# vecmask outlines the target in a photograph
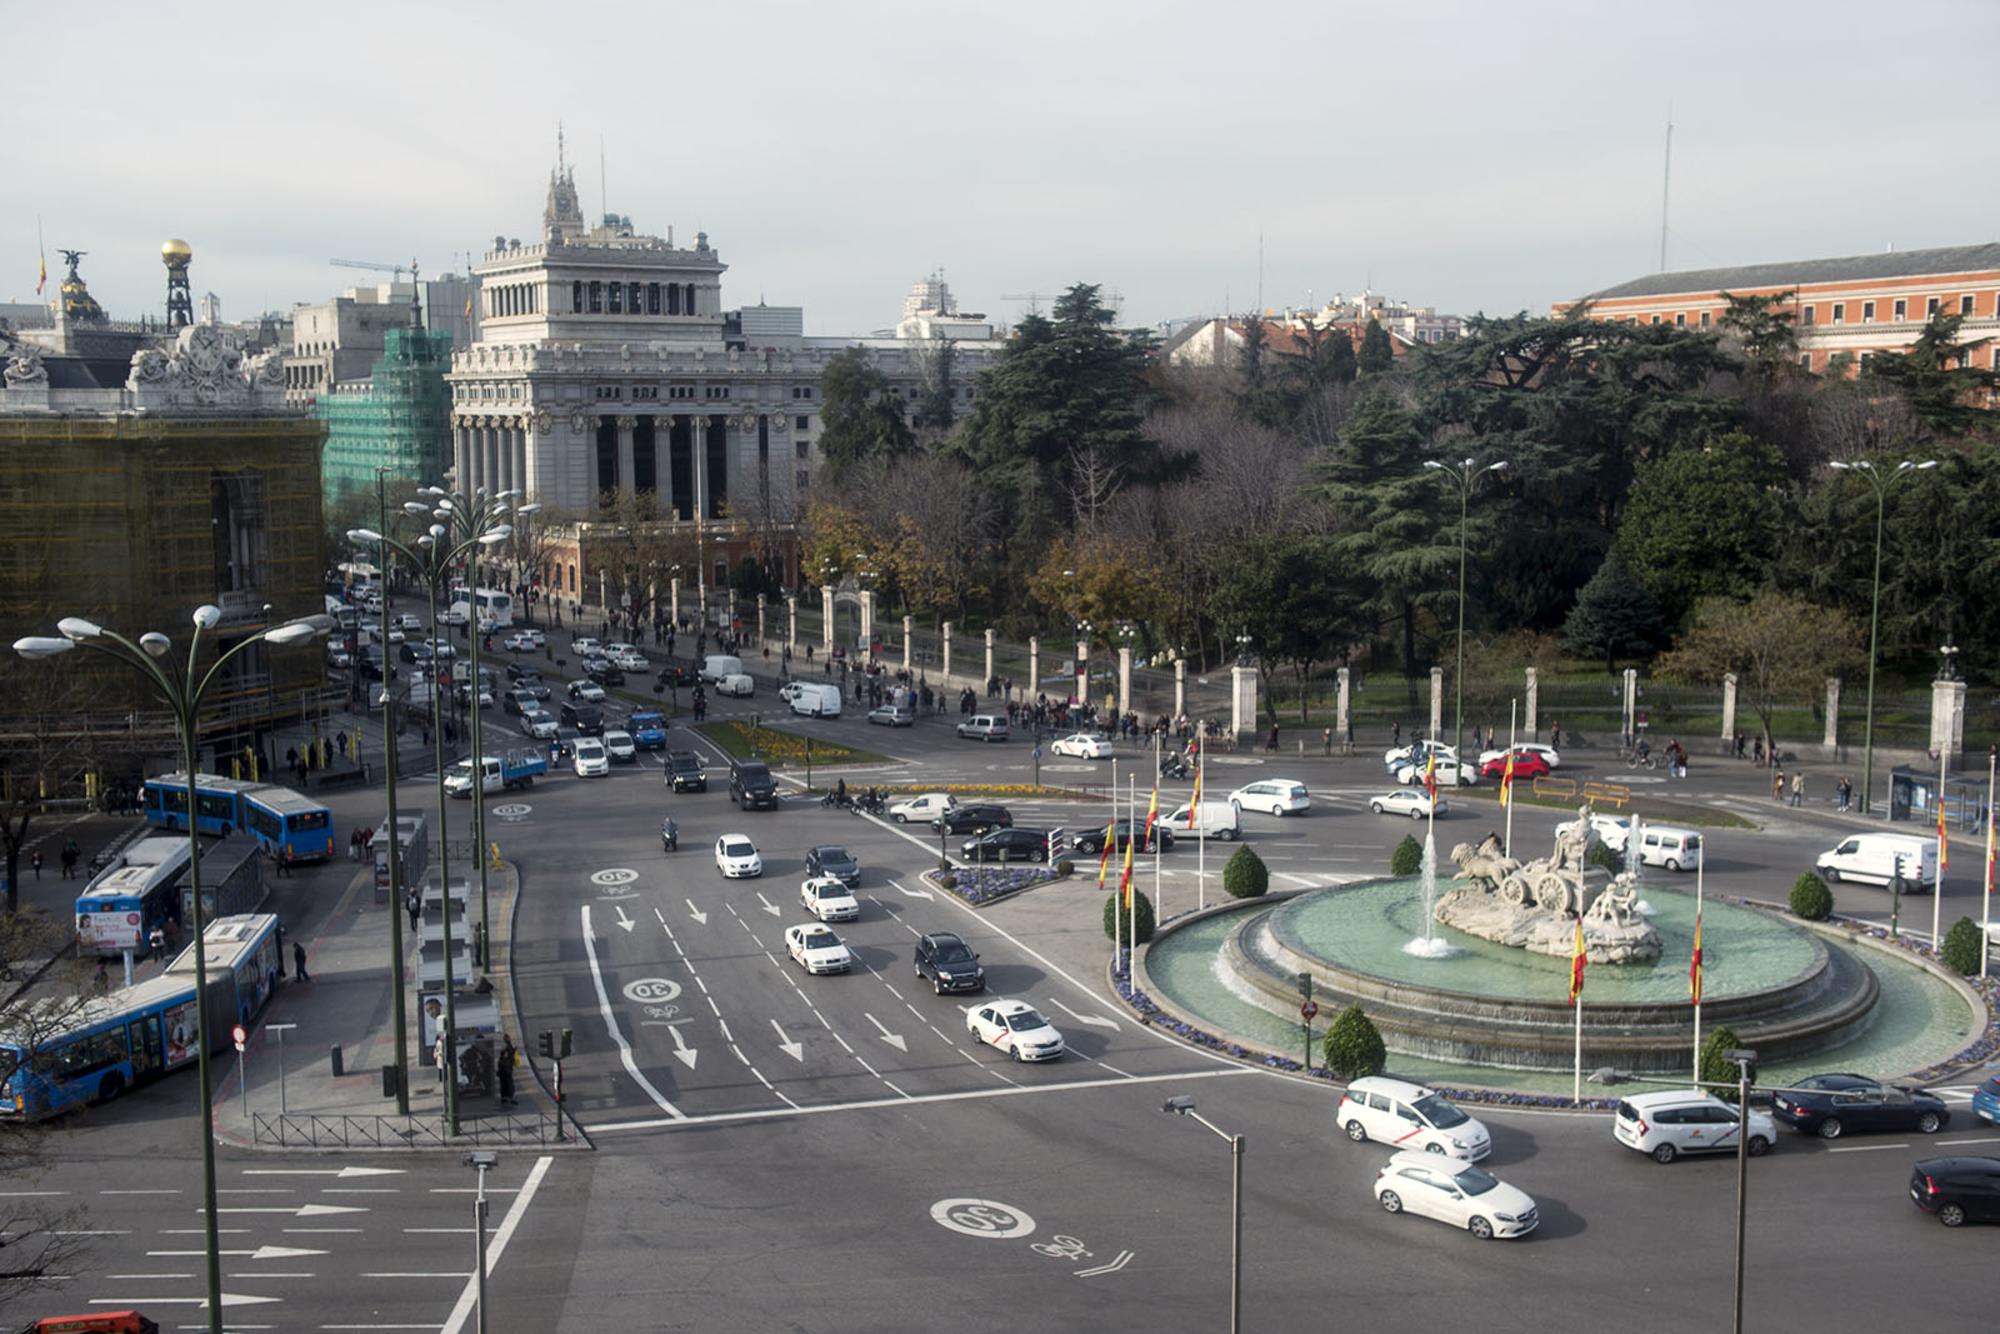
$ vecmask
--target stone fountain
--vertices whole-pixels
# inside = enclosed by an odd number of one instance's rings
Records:
[[[1493,834],[1478,844],[1459,844],[1450,856],[1459,869],[1460,885],[1436,901],[1435,921],[1480,938],[1542,954],[1568,957],[1574,951],[1575,921],[1581,916],[1587,958],[1593,964],[1624,964],[1655,961],[1662,954],[1659,933],[1638,909],[1637,875],[1627,870],[1612,878],[1589,867],[1586,856],[1591,836],[1587,807],[1583,807],[1574,823],[1559,827],[1551,857],[1521,863],[1505,855]]]

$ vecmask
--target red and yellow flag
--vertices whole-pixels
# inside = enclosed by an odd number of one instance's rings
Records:
[[[1156,785],[1152,790],[1149,808],[1144,829],[1144,840],[1150,849],[1158,811],[1158,789]]]
[[[1108,819],[1101,851],[1098,878],[1098,887],[1101,891],[1105,886],[1108,875],[1108,869],[1115,847],[1115,837],[1116,821],[1114,804],[1112,817]]]
[[[1123,897],[1123,906],[1129,910],[1132,905],[1132,885],[1134,852],[1138,839],[1128,836],[1123,867],[1120,890]]]
[[[1586,947],[1580,916],[1576,919],[1569,994],[1569,1001],[1572,1006],[1577,1004],[1584,987],[1584,974],[1587,963]]]
[[[1939,872],[1940,878],[1948,867],[1948,859],[1949,843],[1944,805],[1941,794],[1936,804],[1936,824],[1939,847]]]
[[[1196,828],[1197,814],[1202,794],[1202,770],[1201,755],[1197,741],[1195,745],[1195,756],[1196,766],[1193,792],[1189,803],[1187,824],[1189,829]]]
[[[1505,761],[1499,793],[1500,805],[1504,808],[1509,805],[1511,798],[1511,790],[1514,780],[1515,754],[1511,749],[1507,754]]]
[[[1437,787],[1435,772],[1436,766],[1436,750],[1434,746],[1428,752],[1423,780],[1426,791],[1430,798],[1435,802]]]
[[[43,294],[46,285],[47,273],[45,254],[38,259],[38,281],[36,291],[38,297]]]
[[[1701,915],[1698,911],[1694,932],[1690,971],[1690,994],[1692,1003],[1697,1005],[1701,1004],[1703,987],[1703,956]]]

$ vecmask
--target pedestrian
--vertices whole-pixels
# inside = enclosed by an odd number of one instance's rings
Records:
[[[1773,787],[1773,798],[1781,803],[1785,800],[1786,790],[1786,776],[1781,767],[1774,770]]]
[[[440,1086],[444,1084],[449,1069],[447,1035],[441,1023],[433,1047],[434,1062],[437,1068]]]
[[[1331,727],[1323,729],[1323,753],[1328,756],[1331,756],[1333,743],[1333,732]]]
[[[1837,809],[1843,813],[1849,810],[1851,801],[1852,785],[1848,776],[1844,775],[1839,780],[1836,787],[1837,799]]]
[[[166,937],[163,928],[157,924],[152,929],[148,937],[149,951],[149,958],[159,958],[164,954],[166,943]]]
[[[1553,749],[1560,750],[1562,731],[1559,720],[1551,722],[1551,739],[1550,744]]]
[[[61,857],[64,879],[74,878],[76,866],[80,857],[80,850],[75,840],[66,840],[61,853]]]
[[[307,970],[306,953],[303,944],[295,939],[292,948],[295,975],[297,980],[303,982],[311,980]]]
[[[517,1059],[517,1049],[510,1035],[504,1035],[497,1062],[497,1075],[501,1106],[512,1106],[515,1102],[514,1066]]]
[[[1791,799],[1790,803],[1793,808],[1801,807],[1804,799],[1805,783],[1803,772],[1799,771],[1794,774],[1791,781]]]
[[[1267,752],[1277,752],[1279,745],[1279,726],[1273,722],[1269,732],[1265,748]]]
[[[1400,747],[1400,736],[1401,730],[1400,721],[1396,721],[1392,726],[1392,748],[1396,748]]]
[[[38,849],[31,854],[31,864],[36,879],[40,880],[44,859],[43,853]]]

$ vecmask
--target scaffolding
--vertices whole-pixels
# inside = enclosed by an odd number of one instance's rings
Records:
[[[445,379],[453,343],[448,332],[394,328],[386,331],[385,348],[367,383],[336,388],[316,405],[315,414],[327,424],[328,434],[321,467],[325,500],[330,504],[357,490],[374,485],[377,468],[387,468],[396,476],[430,482],[440,481],[451,461],[451,394]]]

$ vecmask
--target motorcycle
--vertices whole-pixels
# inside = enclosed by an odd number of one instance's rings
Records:
[[[1176,756],[1167,758],[1160,763],[1160,775],[1164,778],[1179,780],[1186,780],[1192,776],[1192,770],[1184,759]]]

